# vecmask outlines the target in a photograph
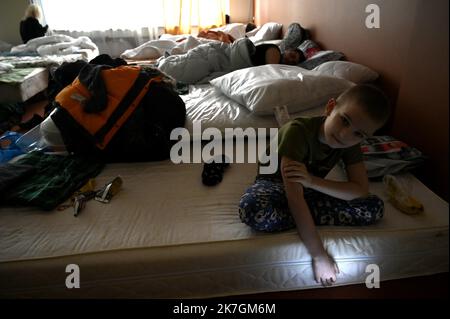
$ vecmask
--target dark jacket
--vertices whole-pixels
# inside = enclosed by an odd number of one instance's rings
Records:
[[[23,41],[25,43],[32,39],[44,36],[48,29],[48,25],[45,26],[45,27],[41,25],[37,19],[32,17],[28,17],[26,20],[22,20],[20,23],[20,34]]]
[[[254,53],[251,57],[252,65],[257,66],[268,64],[266,62],[266,51],[270,49],[270,48],[274,48],[280,51],[280,60],[279,64],[281,61],[281,53],[280,49],[277,45],[273,44],[260,44],[255,46],[255,50],[256,49]]]

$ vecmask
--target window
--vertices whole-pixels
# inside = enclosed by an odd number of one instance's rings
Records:
[[[186,0],[175,1],[163,0],[50,0],[39,0],[40,4],[43,10],[45,21],[53,30],[87,31],[116,29],[124,29],[137,30],[144,27],[149,27],[164,26],[169,18],[172,20],[178,19],[173,12],[174,18],[171,17],[172,11],[164,12],[165,8],[178,4],[179,8],[185,6]],[[211,0],[191,0],[190,5],[193,9],[189,20],[192,25],[197,25],[201,14],[203,20],[208,21],[207,16],[217,14],[216,12],[211,12],[210,7]],[[229,0],[222,0],[227,13],[229,9]]]
[[[67,30],[86,31],[116,29],[130,29],[132,30],[150,26],[160,26],[164,25],[162,12],[163,4],[163,0],[126,0],[128,1],[117,0],[41,0],[41,4],[46,22],[53,30]]]

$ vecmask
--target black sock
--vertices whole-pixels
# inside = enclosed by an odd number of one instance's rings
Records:
[[[227,157],[224,155],[218,156],[221,160],[220,164],[217,156],[212,161],[208,163],[204,163],[202,174],[202,181],[204,185],[209,186],[214,186],[220,183],[223,178],[223,174],[225,170],[229,165]]]

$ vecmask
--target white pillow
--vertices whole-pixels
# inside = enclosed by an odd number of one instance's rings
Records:
[[[322,64],[313,69],[318,74],[337,77],[353,82],[357,84],[365,83],[373,81],[377,79],[379,75],[374,71],[367,67],[363,65],[351,62],[345,61],[330,61]]]
[[[247,31],[245,35],[250,38],[251,37],[255,36],[257,32],[261,29],[261,26],[257,27],[254,29],[248,32]]]
[[[258,30],[254,36],[249,37],[250,40],[254,42],[272,40],[279,39],[281,34],[282,24],[277,23],[273,22],[269,22],[267,23],[266,23]]]
[[[325,104],[331,98],[336,97],[344,91],[355,84],[346,80],[334,77],[315,75],[311,72],[296,66],[283,65],[279,64],[270,64],[261,66],[248,68],[235,71],[215,79],[209,82],[215,87],[221,90],[223,94],[242,105],[246,107],[253,113],[257,115],[273,115],[273,107],[286,105],[290,114],[297,112]]]

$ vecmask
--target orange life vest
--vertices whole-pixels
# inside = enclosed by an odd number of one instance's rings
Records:
[[[91,98],[91,94],[86,86],[81,83],[78,77],[69,85],[59,92],[55,99],[64,114],[65,119],[72,118],[81,129],[85,135],[89,135],[93,143],[101,150],[105,148],[114,136],[138,106],[142,99],[147,93],[152,82],[159,82],[163,80],[161,76],[150,77],[142,72],[140,67],[134,66],[122,66],[114,68],[101,70],[101,76],[107,92],[107,102],[106,106],[102,111],[95,113],[87,113],[84,108],[84,103]]]

